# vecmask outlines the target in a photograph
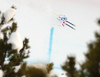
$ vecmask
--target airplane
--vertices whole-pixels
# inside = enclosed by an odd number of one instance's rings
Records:
[[[60,15],[57,19],[61,22],[63,27],[66,25],[75,30],[74,26],[75,28],[75,25],[67,20],[67,16],[66,18],[65,15]],[[70,26],[71,24],[72,26]],[[72,27],[73,25],[74,27]],[[69,26],[69,24],[70,24],[70,25]]]

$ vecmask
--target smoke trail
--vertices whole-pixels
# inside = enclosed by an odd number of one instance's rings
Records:
[[[50,36],[49,49],[49,63],[51,59],[51,57],[52,45],[53,37],[54,27],[51,28]]]

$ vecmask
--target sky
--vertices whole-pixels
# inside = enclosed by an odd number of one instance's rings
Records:
[[[100,18],[100,9],[99,11],[100,5],[100,1],[98,0],[57,0],[12,0],[0,0],[0,9],[3,13],[13,5],[15,5],[17,9],[16,14],[14,17],[15,20],[13,21],[17,22],[18,26],[18,31],[20,32],[22,40],[23,39],[26,37],[29,38],[29,45],[31,46],[30,51],[30,57],[26,60],[30,63],[41,63],[45,64],[48,63],[49,56],[48,54],[49,48],[50,34],[50,30],[53,24],[54,30],[53,34],[52,47],[51,60],[52,61],[49,61],[54,63],[55,70],[59,72],[59,69],[56,69],[59,67],[64,63],[67,57],[67,55],[72,55],[76,56],[77,65],[78,63],[82,63],[85,60],[84,53],[86,53],[88,49],[87,50],[87,45],[90,41],[95,40],[94,33],[95,31],[99,30],[99,28],[96,23],[98,18]],[[68,20],[75,24],[76,25],[75,29],[77,30],[72,30],[72,29],[66,26],[64,27],[60,26],[56,26],[62,24],[57,20],[57,16],[56,14],[60,14],[67,16]],[[79,68],[78,65],[75,67]],[[51,12],[55,12],[53,13]],[[55,23],[56,25],[54,25]],[[61,70],[60,71],[61,73]]]

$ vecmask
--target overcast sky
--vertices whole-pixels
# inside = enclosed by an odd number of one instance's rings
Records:
[[[100,18],[100,1],[98,0],[59,0],[0,0],[0,9],[3,13],[13,5],[15,5],[17,9],[16,15],[15,15],[14,19],[15,19],[14,21],[18,23],[18,32],[19,30],[22,38],[23,40],[25,37],[29,38],[30,42],[29,43],[31,47],[30,52],[31,52],[30,57],[28,60],[28,62],[37,63],[48,63],[48,59],[49,55],[48,56],[49,46],[50,30],[53,24],[60,25],[59,21],[57,20],[57,16],[51,12],[49,11],[52,11],[58,14],[61,14],[67,16],[68,20],[75,24],[76,26],[76,30],[72,30],[72,29],[66,26],[67,27],[55,26],[54,29],[53,38],[52,51],[51,62],[53,62],[55,67],[60,67],[60,66],[66,59],[67,55],[72,55],[76,56],[76,58],[77,62],[82,61],[80,62],[84,61],[84,57],[83,53],[86,52],[87,52],[87,43],[91,42],[89,41],[95,39],[94,36],[94,32],[98,30],[100,30],[99,29],[96,22],[97,22],[97,19]]]

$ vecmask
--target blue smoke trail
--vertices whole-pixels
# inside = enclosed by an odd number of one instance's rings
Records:
[[[62,68],[60,67],[54,67],[56,66],[52,67],[55,69],[62,70]]]
[[[50,32],[50,36],[49,47],[49,54],[48,52],[49,56],[49,63],[51,59],[51,57],[52,45],[53,37],[54,27],[52,27]]]

